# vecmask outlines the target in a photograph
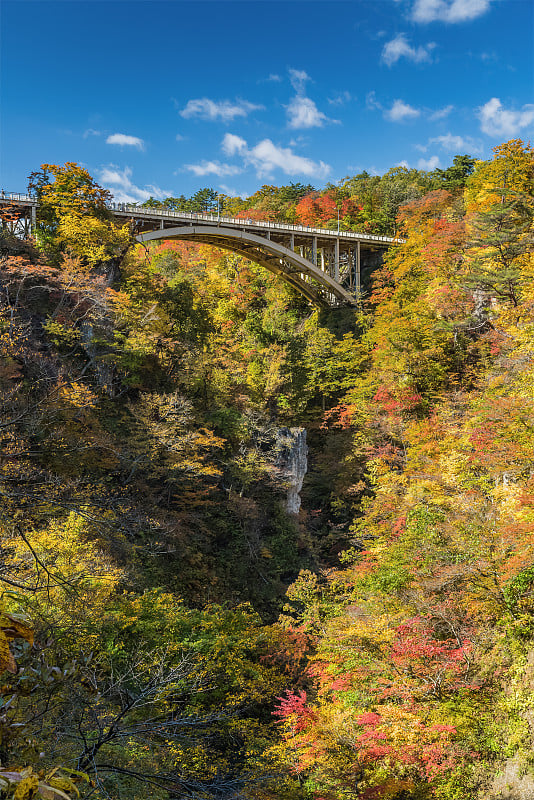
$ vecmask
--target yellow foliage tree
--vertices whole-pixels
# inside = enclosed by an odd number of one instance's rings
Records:
[[[61,216],[58,228],[58,241],[63,249],[80,258],[83,264],[88,268],[93,268],[104,262],[122,257],[130,244],[131,236],[128,224],[120,226],[111,221],[87,215],[82,215],[72,212],[67,212]]]

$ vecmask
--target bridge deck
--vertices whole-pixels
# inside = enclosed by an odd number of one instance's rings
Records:
[[[313,227],[268,221],[262,221],[243,218],[234,218],[212,213],[177,212],[166,209],[148,208],[136,205],[121,203],[110,203],[106,205],[116,217],[134,218],[148,222],[172,222],[173,226],[178,222],[186,223],[190,225],[192,221],[214,223],[222,227],[239,228],[253,232],[257,231],[264,236],[269,231],[280,233],[293,234],[297,237],[316,237],[328,240],[334,243],[337,238],[341,243],[354,244],[359,241],[361,244],[390,246],[401,241],[396,238],[352,231]],[[37,199],[27,194],[0,191],[0,204],[14,203],[20,205],[37,207],[38,203]]]
[[[112,202],[107,207],[117,221],[133,220],[138,242],[144,242],[176,238],[205,243],[231,250],[262,265],[282,277],[309,300],[318,305],[356,305],[371,272],[381,265],[384,250],[404,240],[379,235],[327,228],[317,228],[280,222],[235,218],[213,213],[178,212],[163,208],[149,208],[129,204]],[[27,194],[10,193],[0,190],[0,206],[13,205],[23,225],[22,235],[28,235],[36,227],[38,199]]]

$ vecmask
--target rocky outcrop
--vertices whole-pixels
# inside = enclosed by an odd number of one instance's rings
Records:
[[[298,514],[301,506],[300,492],[302,488],[304,477],[307,471],[307,460],[308,448],[306,442],[306,428],[278,428],[276,443],[276,466],[280,473],[282,479],[287,486],[286,511],[293,514]]]
[[[494,778],[488,791],[484,793],[483,800],[533,800],[534,796],[534,779],[532,775],[526,772],[519,759],[508,759]]]

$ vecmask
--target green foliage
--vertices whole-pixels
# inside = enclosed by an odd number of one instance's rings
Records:
[[[435,188],[442,189],[452,193],[463,192],[468,178],[474,171],[476,160],[467,155],[456,155],[453,159],[453,164],[445,170],[439,169],[434,170],[433,175]]]
[[[41,236],[56,266],[18,255],[3,260],[0,319],[1,573],[4,588],[0,650],[5,668],[0,701],[0,785],[16,774],[21,797],[40,791],[94,798],[325,800],[380,797],[384,800],[478,800],[494,792],[494,776],[513,759],[519,772],[530,768],[534,635],[532,598],[534,551],[532,204],[534,173],[531,148],[515,140],[499,147],[490,163],[457,156],[450,168],[429,173],[397,167],[382,176],[358,175],[318,192],[311,185],[265,186],[247,200],[220,197],[211,189],[147,205],[287,220],[339,225],[377,232],[401,232],[406,241],[391,249],[359,312],[318,314],[275,277],[243,258],[192,243],[172,242],[123,255],[127,235],[112,228],[105,210],[106,194],[78,165],[45,165],[30,180],[42,203]],[[280,427],[307,426],[310,452],[299,517],[287,515],[277,442]],[[121,262],[121,273],[110,289],[110,265]]]
[[[470,220],[471,246],[467,279],[470,285],[496,297],[500,300],[506,300],[517,307],[520,301],[520,295],[526,282],[530,280],[530,270],[525,269],[524,257],[531,252],[534,240],[531,232],[534,215],[534,203],[531,197],[522,193],[508,191],[501,201],[475,213]]]
[[[55,319],[49,319],[43,327],[46,332],[56,347],[61,351],[68,352],[79,343],[81,337],[78,329],[71,326],[62,324]]]

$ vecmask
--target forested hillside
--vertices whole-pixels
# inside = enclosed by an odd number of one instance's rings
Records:
[[[399,235],[356,308],[319,311],[264,269],[228,252],[176,240],[146,248],[135,245],[132,225],[118,226],[105,207],[110,195],[76,164],[44,165],[30,176],[30,189],[40,200],[36,237],[23,242],[10,232],[16,208],[2,210],[0,293],[1,457],[0,790],[6,798],[206,800],[528,800],[534,797],[534,443],[534,150],[517,139],[497,147],[490,162],[457,155],[450,168],[429,173],[397,167],[380,177],[363,173],[319,190],[310,185],[264,186],[249,199],[222,197],[212,190],[147,204],[224,214]],[[309,449],[300,513],[288,512],[287,441],[305,427]]]
[[[337,184],[328,184],[325,189],[318,190],[310,184],[292,183],[286,186],[264,185],[250,197],[244,198],[227,196],[207,187],[198,191],[191,197],[170,197],[164,200],[150,199],[144,203],[144,207],[165,208],[174,211],[203,213],[218,211],[229,216],[263,220],[269,220],[320,227],[348,230],[363,231],[376,234],[391,235],[397,231],[397,214],[402,204],[422,196],[430,190],[441,189],[454,192],[462,191],[467,178],[473,171],[476,160],[466,155],[458,155],[448,169],[436,169],[432,172],[399,166],[391,169],[383,175],[371,175],[365,171],[355,176],[348,176]]]

